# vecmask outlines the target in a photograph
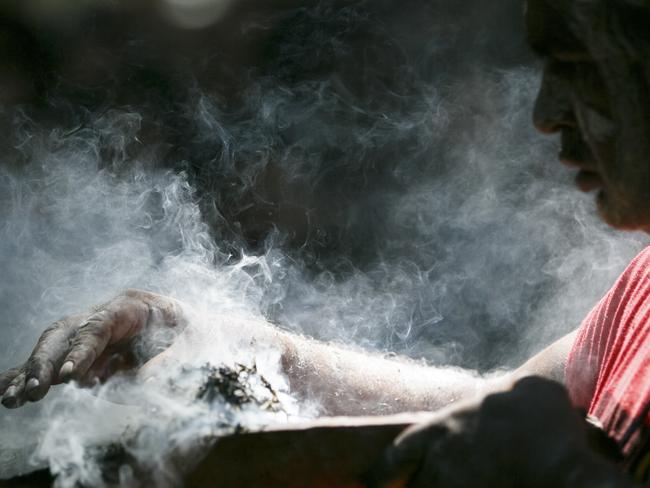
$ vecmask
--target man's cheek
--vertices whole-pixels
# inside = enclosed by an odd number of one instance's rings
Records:
[[[612,119],[601,114],[588,106],[582,106],[578,112],[578,120],[582,130],[586,133],[589,141],[595,144],[602,145],[611,143],[615,135],[615,125]]]
[[[577,104],[575,111],[579,129],[583,138],[586,142],[598,164],[597,169],[606,180],[608,176],[615,174],[616,160],[616,127],[613,120],[601,114],[597,111],[584,104]]]

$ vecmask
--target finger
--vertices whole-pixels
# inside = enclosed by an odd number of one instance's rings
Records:
[[[55,367],[51,359],[42,357],[40,358],[30,358],[27,363],[26,368],[26,375],[25,394],[27,399],[31,401],[37,401],[42,399],[48,392],[53,382],[55,375]]]
[[[0,396],[4,395],[5,392],[9,386],[11,382],[22,370],[22,368],[13,368],[1,374],[0,375]]]
[[[105,350],[111,339],[111,328],[109,322],[113,317],[105,311],[101,311],[94,314],[78,328],[72,340],[72,345],[69,352],[65,358],[59,372],[58,376],[61,381],[68,381],[72,379],[78,380],[82,378],[100,355]]]
[[[74,325],[79,322],[77,317],[70,317],[54,324],[43,333],[26,364],[25,368],[26,376],[26,383],[25,392],[28,400],[35,401],[42,399],[56,381],[56,372],[61,366],[70,346],[70,339],[74,332]]]
[[[132,370],[136,363],[135,359],[130,351],[118,352],[110,352],[110,346],[93,364],[81,381],[85,384],[93,384],[97,380],[104,382],[109,378],[120,372]]]
[[[146,326],[149,318],[150,308],[143,300],[129,296],[120,296],[97,310],[77,329],[72,340],[72,345],[59,371],[58,376],[61,381],[73,380],[81,381],[95,363],[102,355],[110,344],[116,344],[130,339]]]
[[[3,396],[1,402],[6,408],[17,408],[21,406],[25,403],[24,392],[25,380],[26,376],[24,372],[20,372],[10,383]]]
[[[404,486],[405,482],[416,472],[424,460],[430,443],[448,433],[448,429],[442,425],[433,425],[433,426],[410,428],[400,435],[389,448],[385,450],[383,454],[364,477],[365,484],[370,488],[387,488],[395,486]]]

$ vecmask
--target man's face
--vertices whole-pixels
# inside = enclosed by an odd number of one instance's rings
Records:
[[[564,164],[577,169],[576,184],[583,192],[597,191],[596,201],[601,216],[608,224],[621,229],[643,229],[650,232],[650,156],[646,154],[643,159],[636,157],[622,157],[622,151],[634,151],[636,147],[621,147],[621,131],[620,114],[615,114],[613,97],[623,97],[626,93],[613,93],[606,81],[601,61],[594,60],[587,45],[578,37],[572,15],[572,0],[528,0],[526,12],[527,33],[530,45],[544,58],[543,81],[537,98],[533,117],[536,128],[545,133],[559,133],[561,137],[561,151],[559,157]]]

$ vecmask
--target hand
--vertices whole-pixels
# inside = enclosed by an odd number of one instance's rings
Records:
[[[0,393],[4,407],[16,408],[28,401],[38,401],[46,395],[51,386],[71,380],[86,382],[105,379],[116,371],[134,365],[134,356],[132,348],[133,341],[143,330],[159,324],[174,328],[185,323],[180,304],[173,299],[147,292],[135,290],[127,290],[106,304],[96,307],[88,314],[73,315],[58,321],[44,331],[27,361],[22,365],[0,374]]]
[[[519,381],[511,391],[488,396],[478,408],[464,408],[409,429],[399,436],[368,476],[368,485],[372,487],[391,486],[398,480],[408,480],[408,487],[438,487],[451,488],[473,486],[506,488],[515,486],[536,487],[627,486],[628,482],[615,466],[594,452],[589,445],[586,425],[581,415],[572,408],[566,390],[559,384],[533,376]]]

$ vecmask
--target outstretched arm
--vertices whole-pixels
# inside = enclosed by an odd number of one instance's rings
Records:
[[[280,348],[283,364],[293,394],[309,399],[318,399],[325,415],[371,415],[423,410],[436,410],[461,400],[480,399],[488,392],[506,389],[520,376],[535,374],[554,379],[561,378],[564,363],[572,338],[568,337],[544,351],[513,373],[487,379],[460,369],[431,367],[405,358],[387,358],[379,354],[321,342],[279,330],[267,324],[258,324],[243,328],[239,325],[223,332],[228,336],[262,342]],[[0,394],[5,407],[18,407],[26,401],[37,401],[44,397],[51,386],[72,379],[84,381],[105,377],[127,361],[132,340],[144,331],[154,327],[182,328],[186,321],[180,303],[168,297],[136,290],[129,290],[87,314],[71,316],[56,323],[44,332],[28,360],[22,365],[0,375]]]

